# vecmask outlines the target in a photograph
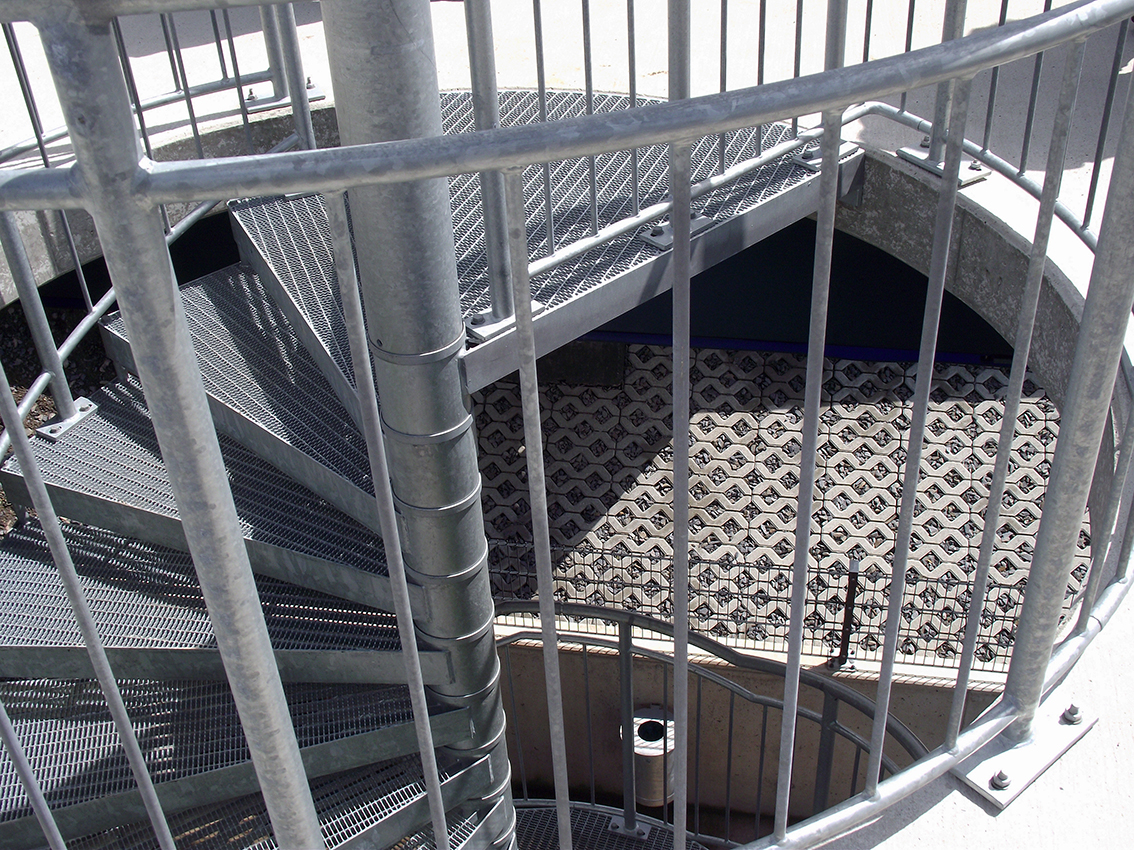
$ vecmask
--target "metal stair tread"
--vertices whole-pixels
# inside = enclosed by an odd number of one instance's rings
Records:
[[[353,382],[327,220],[320,194],[236,200],[228,205],[239,230],[259,254],[257,265],[267,270],[291,298],[348,382]],[[551,309],[582,295],[626,271],[667,253],[628,233],[531,279],[532,298]],[[477,175],[460,175],[449,180],[462,309],[466,319],[490,308],[479,183]],[[793,162],[789,154],[696,200],[696,210],[719,221],[734,217],[814,175]],[[591,234],[588,158],[550,163],[557,248]],[[596,156],[599,228],[634,213],[629,151]],[[788,125],[775,124],[727,133],[726,162],[730,167],[792,137]],[[668,192],[668,146],[657,145],[641,150],[638,159],[641,208],[665,199]],[[542,168],[533,165],[524,171],[531,260],[546,255]],[[532,91],[501,91],[501,125],[508,126],[539,121],[539,95]],[[471,97],[468,92],[444,92],[441,99],[445,132],[465,132],[472,129]],[[718,136],[708,136],[695,143],[691,157],[695,182],[719,172]],[[587,106],[582,92],[548,92],[548,120],[583,115]],[[615,112],[629,107],[626,95],[595,95],[594,112]]]
[[[215,400],[279,440],[317,462],[365,493],[373,494],[365,443],[349,415],[250,267],[240,263],[212,273],[180,288],[206,391]],[[104,320],[104,331],[128,345],[128,336],[121,315],[116,312]]]
[[[340,847],[381,824],[383,820],[425,800],[425,787],[419,756],[406,757],[311,779],[312,794],[327,848]],[[277,847],[262,796],[254,794],[212,805],[170,814],[168,821],[176,840],[183,844],[206,850],[238,846],[269,850]],[[75,850],[160,850],[151,828],[147,822],[138,822],[85,838],[69,841],[68,847]],[[455,850],[461,846],[461,840],[474,831],[475,816],[450,824]],[[466,767],[452,763],[439,766],[442,782],[457,776]],[[419,829],[414,834],[420,843],[412,846],[421,850],[431,850],[431,830]]]
[[[100,689],[96,681],[20,680],[0,683],[0,694],[53,810],[135,790],[132,776]],[[155,682],[122,679],[119,684],[129,716],[156,786],[247,763],[250,758],[235,706],[226,682]],[[304,749],[412,722],[408,691],[403,686],[286,684],[284,688],[300,748]],[[0,762],[0,835],[4,823],[27,817],[32,812],[9,758]],[[232,795],[223,787],[211,791],[213,801]],[[202,734],[207,728],[209,747],[200,747]],[[64,737],[69,742],[66,749],[51,745]]]
[[[215,637],[189,554],[78,523],[66,523],[62,530],[104,645],[146,649],[216,648]],[[83,642],[42,529],[31,519],[9,531],[0,543],[0,596],[6,601],[0,612],[0,659],[7,647],[48,646],[83,647]],[[343,601],[331,596],[266,577],[256,577],[259,596],[273,647],[277,650],[341,650],[387,652],[401,651],[395,615]]]
[[[132,381],[104,388],[91,397],[99,408],[56,443],[38,439],[32,444],[47,485],[106,503],[116,503],[151,517],[177,521],[177,509],[140,386]],[[385,576],[385,554],[379,537],[225,435],[218,435],[245,540],[375,575]],[[11,456],[0,469],[0,476],[11,497],[18,498],[22,484],[18,461]],[[144,524],[128,532],[162,544],[179,547],[178,542],[146,536],[151,530]],[[98,507],[90,507],[93,517],[74,516],[78,520],[107,525]]]

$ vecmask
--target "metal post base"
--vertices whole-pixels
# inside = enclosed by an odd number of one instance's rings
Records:
[[[265,92],[273,91],[269,82],[259,86],[249,87],[245,96],[246,107],[249,114],[256,114],[274,109],[288,107],[291,102],[290,95],[286,94],[281,96],[273,93],[269,96],[264,96]],[[309,80],[306,89],[309,102],[317,102],[325,99],[326,95],[322,89]]]
[[[638,823],[633,830],[626,827],[624,818],[620,816],[611,816],[609,826],[610,832],[629,837],[639,839],[645,841],[648,839],[653,827]]]
[[[501,335],[515,326],[515,315],[498,320],[494,319],[490,310],[471,315],[465,319],[465,326],[470,335],[478,342],[483,342]],[[545,309],[543,303],[533,299],[531,303],[533,316],[537,315]]]
[[[672,224],[669,220],[664,223],[659,223],[638,234],[638,238],[662,250],[672,249],[674,240]],[[714,219],[695,213],[690,220],[690,237],[695,236],[701,232],[713,226],[717,223]]]
[[[905,147],[897,151],[898,157],[938,176],[943,176],[944,163],[930,160],[928,151],[920,148]],[[990,173],[987,168],[975,160],[963,159],[961,163],[958,182],[961,187],[970,185],[986,178]]]
[[[1098,715],[1088,715],[1072,702],[1063,688],[1056,688],[1039,707],[1032,727],[1033,737],[1027,742],[1013,746],[1002,734],[958,764],[951,772],[1000,809],[1005,808],[1095,725]]]
[[[86,398],[80,397],[74,399],[76,413],[71,417],[67,419],[56,417],[46,422],[35,431],[37,435],[50,441],[55,442],[63,436],[72,428],[97,410],[97,405]]]

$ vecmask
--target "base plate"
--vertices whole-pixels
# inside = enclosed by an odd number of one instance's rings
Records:
[[[611,816],[609,826],[610,831],[617,834],[642,840],[648,840],[652,827],[643,824],[639,822],[633,830],[627,829],[624,818],[619,816]]]
[[[897,151],[898,157],[933,173],[940,177],[944,177],[944,166],[942,162],[930,161],[927,149],[904,147]],[[963,187],[980,181],[986,178],[991,171],[975,160],[967,159],[962,159],[958,178],[959,186]]]
[[[1001,734],[958,764],[951,772],[1000,809],[1005,808],[1095,725],[1099,717],[1078,709],[1078,722],[1069,721],[1070,694],[1057,687],[1039,707],[1033,725],[1033,737],[1025,743],[1014,745]]]

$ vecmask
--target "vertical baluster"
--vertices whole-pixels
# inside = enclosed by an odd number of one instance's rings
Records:
[[[560,850],[571,850],[572,844],[570,817],[567,758],[558,644],[554,605],[554,580],[551,561],[549,525],[537,370],[528,267],[521,169],[506,172],[505,185],[516,322],[516,330],[520,352],[519,370],[532,524],[534,554],[536,562],[544,665]]]
[[[823,113],[822,166],[820,178],[820,199],[814,260],[805,388],[804,418],[791,593],[787,667],[785,671],[784,716],[781,732],[774,833],[781,841],[786,835],[793,765],[804,625],[806,584],[810,554],[810,538],[815,489],[819,422],[835,215],[838,191],[838,160],[842,110],[829,110]],[[829,2],[826,32],[825,65],[831,70],[841,65],[846,32],[846,0]]]
[[[990,486],[977,567],[973,577],[970,602],[946,738],[948,746],[954,746],[960,730],[992,558],[998,531],[1000,513],[1013,453],[1012,449],[1046,261],[1046,257],[1056,201],[1059,191],[1071,118],[1083,58],[1084,42],[1079,42],[1069,53],[1058,104],[1049,151],[1047,169],[1019,314],[1007,395]]]

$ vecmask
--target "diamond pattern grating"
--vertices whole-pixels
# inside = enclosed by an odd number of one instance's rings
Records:
[[[140,648],[215,648],[215,640],[190,557],[186,554],[75,523],[66,523],[63,532],[101,636],[106,646]],[[30,521],[11,530],[0,544],[0,595],[6,602],[0,614],[0,646],[83,646],[82,639],[41,529]],[[272,643],[277,650],[300,649],[394,651],[400,647],[395,616],[269,578],[256,577],[259,595]]]
[[[691,617],[693,627],[735,646],[777,651],[786,647],[801,442],[805,360],[800,356],[705,349],[696,352],[692,368]],[[557,598],[670,616],[672,576],[672,416],[669,348],[633,344],[622,386],[599,387],[547,384],[541,390],[551,532],[556,552]],[[840,360],[827,363],[819,444],[818,490],[812,526],[813,567],[807,588],[806,651],[831,655],[840,636],[849,560],[862,561],[854,640],[860,658],[868,659],[880,649],[916,366]],[[907,662],[949,666],[960,647],[1008,376],[997,368],[938,363],[935,370],[901,630],[900,656]],[[1038,524],[1037,501],[1044,490],[1058,430],[1058,413],[1039,387],[1027,382],[977,652],[978,666],[1001,670],[1006,664]],[[503,380],[476,395],[486,524],[495,540],[492,562],[495,594],[526,599],[536,593],[528,529],[530,523],[518,385]],[[1085,575],[1090,552],[1086,520],[1068,587],[1069,605]]]

